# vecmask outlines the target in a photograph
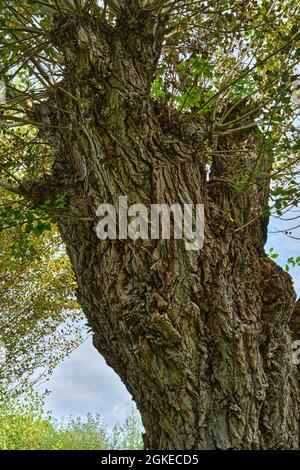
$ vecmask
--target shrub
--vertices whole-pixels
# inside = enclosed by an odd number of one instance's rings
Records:
[[[142,428],[139,415],[133,410],[123,425],[116,425],[110,434],[99,415],[88,414],[85,419],[70,417],[57,423],[49,413],[44,412],[44,399],[31,389],[23,398],[0,404],[0,450],[93,450],[116,449],[142,449]]]
[[[30,450],[46,448],[54,437],[55,431],[50,416],[45,414],[43,408],[44,403],[43,398],[32,391],[29,391],[23,400],[13,400],[0,405],[0,450],[8,450],[12,449],[17,450],[27,449]]]

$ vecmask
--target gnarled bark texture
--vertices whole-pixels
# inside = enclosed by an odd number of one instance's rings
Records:
[[[46,135],[57,157],[51,180],[36,192],[36,199],[55,188],[56,192],[66,194],[68,217],[60,217],[59,226],[78,281],[78,297],[93,332],[94,345],[120,377],[133,397],[140,411],[145,429],[145,447],[152,449],[264,449],[299,448],[299,400],[296,370],[291,361],[291,339],[288,324],[296,297],[289,276],[264,254],[267,220],[263,215],[268,198],[270,163],[261,148],[260,134],[251,131],[213,140],[214,155],[209,176],[205,173],[208,161],[205,142],[210,138],[209,126],[203,121],[174,111],[168,112],[150,100],[150,87],[161,51],[164,32],[163,20],[144,11],[137,15],[124,13],[113,28],[101,21],[83,21],[70,17],[66,24],[58,24],[52,36],[63,51],[67,67],[64,81],[53,91],[49,99],[49,108],[39,116],[50,124]],[[202,203],[206,206],[205,243],[202,251],[186,251],[183,240],[130,240],[99,241],[95,231],[97,206],[104,202],[117,206],[119,195],[127,195],[129,204],[138,203]],[[237,183],[242,175],[250,180],[246,191],[237,191]],[[247,149],[236,159],[226,150]],[[252,170],[257,164],[261,169],[259,179]]]

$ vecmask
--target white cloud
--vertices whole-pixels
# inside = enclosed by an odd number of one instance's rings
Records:
[[[53,375],[43,388],[46,388],[52,392],[46,400],[46,405],[47,409],[52,410],[55,417],[60,418],[70,414],[83,417],[88,413],[100,414],[109,426],[113,426],[116,422],[122,421],[128,416],[133,403],[130,396],[122,382],[111,368],[107,366],[104,360],[94,348],[90,339],[84,343],[56,368]]]

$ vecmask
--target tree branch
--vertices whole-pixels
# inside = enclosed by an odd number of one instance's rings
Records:
[[[18,195],[22,195],[22,194],[21,190],[17,187],[10,184],[4,182],[0,180],[0,188],[2,188],[10,192]]]

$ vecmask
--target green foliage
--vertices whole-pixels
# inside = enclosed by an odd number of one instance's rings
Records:
[[[0,292],[1,300],[0,323],[0,339],[5,343],[7,350],[7,356],[4,364],[0,369],[0,380],[5,389],[7,394],[22,392],[31,382],[47,377],[57,364],[62,359],[81,343],[86,333],[83,324],[83,317],[74,295],[75,283],[70,265],[57,232],[53,228],[52,232],[46,232],[37,239],[33,233],[27,234],[26,238],[13,230],[6,230],[1,234],[0,249]]]
[[[44,410],[44,399],[31,389],[22,399],[11,400],[0,406],[0,450],[93,450],[116,449],[142,449],[142,427],[138,416],[133,410],[131,414],[122,426],[117,425],[110,434],[99,415],[88,414],[86,419],[74,418],[69,418],[66,424],[64,420],[58,423],[52,419],[51,414],[46,414]]]
[[[101,418],[97,415],[95,416],[88,414],[85,420],[78,418],[70,417],[66,425],[56,425],[53,435],[51,446],[51,449],[56,450],[103,450],[108,448],[109,436],[106,427],[103,423]]]
[[[269,257],[272,259],[276,259],[280,256],[278,255],[280,254],[274,253],[274,249],[272,246],[269,250]]]
[[[293,256],[288,258],[284,266],[286,271],[289,272],[291,268],[296,269],[294,268],[300,267],[300,256],[296,257]],[[274,249],[275,248],[271,247],[268,254],[270,258],[275,260],[275,259],[279,258],[280,255],[278,253],[274,253]]]
[[[299,267],[300,267],[300,256],[296,257],[290,257],[287,261],[285,268],[288,273],[290,271],[290,267],[294,268]]]
[[[128,417],[123,425],[116,425],[114,428],[109,440],[109,446],[111,449],[122,450],[126,450],[143,449],[143,445],[141,435],[141,425],[140,420],[136,412],[132,409],[131,415]]]
[[[47,448],[47,445],[51,444],[55,431],[49,416],[45,416],[43,409],[43,399],[31,390],[23,400],[11,400],[0,406],[0,450],[19,450],[26,449],[30,450]]]

